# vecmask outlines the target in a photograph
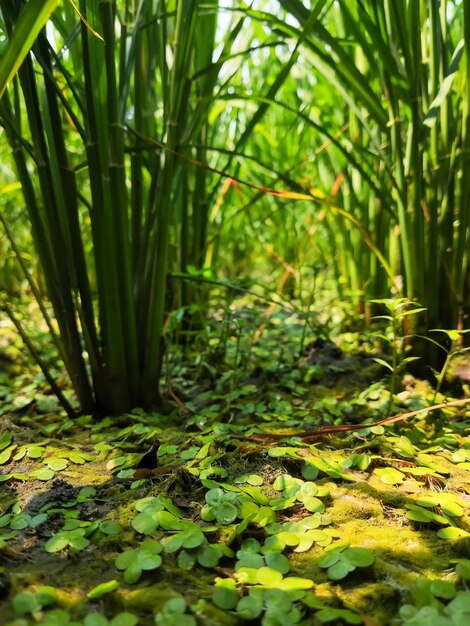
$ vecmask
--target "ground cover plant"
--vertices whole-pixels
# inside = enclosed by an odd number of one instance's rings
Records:
[[[262,624],[461,625],[470,618],[470,479],[468,313],[470,11],[461,0],[414,2],[255,0],[248,2],[201,0],[13,0],[0,6],[0,462],[0,621],[9,626],[142,626]]]
[[[173,398],[165,415],[138,411],[99,420],[88,414],[71,420],[58,407],[42,374],[25,362],[15,379],[2,375],[3,417],[0,452],[2,490],[0,524],[2,615],[9,626],[76,624],[83,626],[150,624],[421,624],[430,619],[443,624],[462,624],[470,611],[469,494],[470,443],[466,397],[452,398],[407,374],[401,391],[391,395],[387,369],[376,361],[375,335],[352,338],[351,333],[338,334],[335,344],[326,339],[298,352],[305,325],[298,313],[275,312],[258,343],[252,338],[265,318],[266,306],[239,301],[230,314],[245,319],[243,337],[237,335],[238,324],[231,324],[224,362],[214,371],[176,350],[169,365]],[[17,344],[13,326],[4,325],[11,355]],[[199,358],[209,363],[216,339],[214,334]],[[443,408],[427,410],[433,399]],[[404,419],[389,418],[390,396],[392,413]],[[234,353],[240,361],[234,369]]]

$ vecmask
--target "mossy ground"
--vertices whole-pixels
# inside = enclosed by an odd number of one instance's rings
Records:
[[[250,370],[248,359],[243,373],[231,382],[230,371],[209,382],[201,375],[200,364],[183,366],[175,373],[172,394],[179,393],[187,408],[186,412],[179,406],[167,415],[136,413],[100,421],[86,415],[73,423],[58,412],[40,413],[35,402],[4,412],[2,434],[11,452],[3,457],[0,503],[1,545],[0,612],[3,624],[46,624],[49,609],[20,616],[12,603],[17,593],[50,584],[57,590],[57,604],[78,622],[94,611],[111,618],[122,610],[136,614],[142,626],[155,625],[155,616],[168,599],[182,594],[198,624],[245,624],[235,610],[223,610],[212,602],[215,578],[230,579],[236,574],[236,556],[221,558],[215,566],[184,565],[176,553],[163,554],[162,566],[145,572],[135,584],[126,584],[114,561],[123,550],[139,547],[145,537],[132,526],[137,513],[135,502],[147,497],[168,496],[184,517],[202,527],[215,526],[206,534],[209,544],[229,542],[235,552],[248,536],[263,542],[270,524],[247,522],[237,538],[233,532],[244,522],[241,514],[230,523],[204,522],[200,516],[207,492],[217,483],[225,493],[240,484],[240,475],[257,476],[257,489],[266,497],[267,507],[281,494],[272,485],[281,474],[328,489],[319,514],[332,533],[332,546],[343,544],[370,549],[376,558],[370,567],[357,568],[342,580],[331,580],[318,561],[329,546],[314,544],[308,551],[296,552],[295,545],[283,549],[290,562],[289,575],[314,581],[310,593],[332,607],[351,609],[366,626],[400,623],[399,608],[410,599],[418,579],[447,580],[461,586],[465,583],[455,574],[455,562],[470,558],[470,531],[467,506],[470,502],[470,441],[466,409],[431,413],[387,427],[326,435],[309,445],[296,436],[273,442],[269,438],[250,440],[250,435],[299,432],[306,428],[379,420],[389,399],[385,381],[380,381],[378,368],[364,355],[291,358],[288,351],[284,361]],[[88,544],[82,550],[69,546],[54,553],[45,549],[50,538],[62,530],[66,522],[85,529]],[[441,517],[441,521],[414,522],[407,513],[423,496],[445,494],[451,499],[450,513],[442,503],[425,509]],[[398,413],[423,407],[432,394],[432,389],[409,385],[393,407]],[[275,511],[276,522],[296,521],[312,514],[300,500]],[[86,598],[91,589],[110,580],[118,580],[118,588],[95,599]],[[105,520],[119,523],[120,534],[106,534],[92,524]],[[14,514],[47,515],[40,523],[15,524]],[[303,605],[300,624],[320,624],[315,612]],[[439,528],[460,528],[462,537],[448,540],[438,537]],[[63,467],[38,479],[34,472],[54,467],[53,459],[64,459]],[[320,461],[315,478],[304,472],[311,459]],[[174,534],[174,530],[159,527],[148,536],[160,538]],[[278,327],[258,356],[268,364],[267,354]],[[237,584],[240,596],[247,593],[250,585]],[[95,489],[86,497],[79,497],[84,486]],[[398,476],[381,472],[388,469],[398,470]],[[154,446],[153,460],[146,454]],[[329,623],[344,623],[338,617]]]

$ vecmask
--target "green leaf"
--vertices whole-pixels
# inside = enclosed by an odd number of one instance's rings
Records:
[[[267,526],[269,524],[273,523],[276,519],[276,515],[272,508],[267,506],[263,506],[259,508],[259,509],[256,515],[252,519],[253,522],[263,527]]]
[[[64,532],[59,532],[54,535],[46,542],[45,547],[45,551],[52,553],[58,552],[64,549],[69,545],[70,541],[69,535]]]
[[[280,583],[283,577],[281,573],[275,569],[266,566],[258,569],[256,576],[257,582],[261,585],[269,587],[273,587]]]
[[[253,620],[259,617],[262,611],[263,607],[263,603],[261,598],[250,595],[240,599],[237,604],[236,609],[237,613],[241,619],[248,620]]]
[[[431,523],[433,520],[433,514],[426,510],[408,510],[407,513],[407,517],[411,520],[416,522],[427,523]]]
[[[264,566],[265,563],[262,556],[258,554],[251,552],[243,552],[235,566],[235,570],[237,571],[244,567],[253,568],[257,569]]]
[[[208,504],[214,507],[218,507],[222,502],[224,495],[223,490],[219,488],[215,488],[209,490],[205,495],[205,499]]]
[[[271,609],[275,609],[286,613],[290,611],[292,607],[292,600],[287,592],[283,591],[279,589],[268,589],[263,592],[263,599],[265,604],[267,608]]]
[[[224,610],[229,610],[233,609],[237,606],[239,599],[238,594],[234,587],[225,586],[225,585],[223,586],[216,586],[212,598],[213,603],[220,608]]]
[[[120,534],[123,530],[120,524],[114,521],[110,520],[105,520],[99,524],[100,531],[107,535],[111,536],[115,536]]]
[[[303,464],[302,471],[302,477],[307,480],[309,481],[314,480],[318,477],[319,471],[318,467],[311,463],[309,463],[307,459]]]
[[[162,564],[162,559],[160,555],[155,554],[147,553],[139,549],[138,559],[137,557],[137,562],[139,566],[142,570],[150,570],[157,569]]]
[[[79,535],[75,535],[70,537],[70,546],[75,550],[81,551],[82,550],[86,548],[90,543],[90,541],[84,537]]]
[[[14,597],[12,603],[16,614],[23,615],[34,613],[40,610],[41,606],[38,601],[35,595],[28,591],[24,591],[19,593]]]
[[[443,512],[448,515],[455,517],[462,517],[464,514],[464,510],[460,505],[455,502],[449,501],[441,501],[441,507]]]
[[[439,90],[433,101],[431,103],[422,123],[426,127],[429,129],[433,128],[437,121],[441,107],[451,88],[455,77],[456,77],[461,57],[464,51],[465,45],[464,39],[461,39],[458,43],[455,49],[445,76],[440,85]]]
[[[87,599],[96,599],[101,597],[116,590],[121,584],[115,579],[99,584],[91,589],[87,594]]]
[[[164,510],[162,511],[158,511],[155,513],[155,517],[161,527],[165,530],[180,530],[184,525],[174,514]]]
[[[142,534],[153,534],[159,525],[159,523],[156,517],[156,512],[152,510],[145,510],[134,517],[131,523],[132,527],[138,532]]]
[[[40,31],[43,28],[58,4],[58,0],[30,0],[24,6],[16,23],[15,28],[0,62],[0,98],[1,98],[10,80],[14,77],[34,43]]]
[[[165,507],[163,503],[160,498],[152,497],[141,498],[135,502],[135,507],[137,511],[141,512],[145,510],[150,509],[157,511],[162,511]]]
[[[181,596],[171,598],[166,601],[161,610],[163,614],[169,615],[171,614],[176,615],[180,615],[186,612],[187,605],[185,599]]]
[[[247,483],[254,486],[258,486],[262,485],[264,481],[262,477],[256,474],[243,474],[234,480],[234,483]]]
[[[452,615],[454,619],[454,623],[459,625],[463,624],[467,621],[470,616],[470,593],[466,591],[459,591],[454,599],[447,605],[446,609],[446,613]]]
[[[184,533],[179,533],[172,536],[163,538],[162,543],[165,553],[173,553],[177,551],[182,547],[184,538]]]
[[[12,433],[7,431],[4,431],[4,432],[0,434],[0,450],[2,450],[10,445],[12,440]]]
[[[155,617],[155,623],[159,626],[197,626],[196,619],[191,615],[183,614],[179,614],[165,613],[159,612]]]
[[[286,545],[291,547],[299,545],[300,541],[300,537],[297,533],[288,531],[281,531],[279,534],[279,539]]]
[[[215,510],[211,505],[206,504],[201,508],[200,515],[200,516],[203,521],[210,522],[215,520],[216,519]]]
[[[290,592],[296,590],[305,590],[310,589],[314,586],[314,582],[309,579],[297,577],[286,577],[281,581],[279,585],[279,589]]]
[[[245,567],[239,570],[236,574],[236,579],[243,585],[249,584],[252,585],[257,585],[258,581],[257,577],[258,569]]]
[[[197,556],[197,560],[200,565],[207,568],[211,568],[216,567],[218,563],[221,556],[218,550],[214,546],[208,545],[202,547],[198,552]]]
[[[225,525],[232,523],[236,519],[238,514],[237,509],[234,505],[229,502],[222,502],[215,511],[215,517],[218,523]]]
[[[163,549],[161,542],[155,539],[146,539],[141,545],[138,550],[138,554],[160,554]]]
[[[346,577],[349,573],[355,569],[355,566],[348,562],[343,560],[341,560],[336,563],[332,565],[328,568],[327,573],[330,579],[335,581],[340,580]]]
[[[13,517],[11,514],[6,514],[0,517],[0,528],[3,528],[9,525]]]
[[[68,464],[67,460],[62,458],[51,458],[46,461],[46,464],[50,470],[59,471],[66,469],[66,468]]]
[[[282,574],[287,574],[290,570],[290,563],[288,558],[278,552],[268,552],[264,554],[264,556],[267,566],[278,571]]]
[[[455,585],[447,581],[437,580],[431,581],[430,589],[433,595],[437,597],[449,600],[455,597],[456,593]]]
[[[438,506],[439,504],[439,497],[435,496],[420,496],[422,497],[418,497],[415,501],[417,505],[428,508],[434,508]]]
[[[53,470],[49,469],[44,469],[31,473],[31,476],[33,476],[42,481],[48,481],[55,477],[55,474]]]
[[[254,502],[250,501],[245,501],[242,505],[240,510],[240,514],[243,520],[251,516],[255,517],[259,510],[259,506]]]
[[[374,473],[378,475],[383,483],[390,485],[395,485],[403,482],[405,477],[403,473],[395,468],[388,467],[386,468],[375,468]]]
[[[285,541],[278,535],[268,537],[265,541],[264,545],[261,550],[262,554],[263,553],[271,551],[282,552],[286,546]]]
[[[84,626],[109,626],[109,622],[105,616],[99,613],[91,613],[85,617],[84,622]]]
[[[389,363],[384,360],[383,359],[374,357],[373,360],[379,364],[383,366],[393,373],[393,368]]]
[[[315,497],[303,496],[303,503],[306,509],[310,512],[323,512],[326,508],[323,502],[319,499]]]
[[[328,607],[321,609],[315,613],[315,618],[319,621],[323,623],[333,622],[337,623],[341,620],[343,620],[350,624],[362,624],[362,618],[358,614],[346,609],[339,609]]]
[[[314,543],[319,543],[323,544],[324,542],[331,543],[331,537],[324,532],[320,530],[313,529],[306,532],[300,536],[300,541],[298,545],[294,548],[294,552],[299,553],[304,552],[310,549]]]
[[[447,527],[438,530],[436,534],[439,538],[448,540],[452,540],[459,539],[465,537],[470,536],[470,533],[462,529],[455,527]]]
[[[43,447],[37,446],[29,446],[27,450],[27,455],[29,458],[36,459],[43,458],[41,457],[45,454],[45,450]]]
[[[353,565],[359,567],[366,567],[370,566],[374,562],[375,558],[374,554],[370,551],[364,548],[356,547],[351,548],[347,548],[341,555],[342,558],[346,560]]]
[[[54,587],[50,586],[42,586],[37,589],[35,593],[36,599],[40,603],[42,607],[51,606],[57,603],[59,598],[58,597],[57,591]]]
[[[237,552],[237,557],[241,557],[243,553],[249,552],[252,553],[258,553],[261,548],[259,541],[254,538],[250,537],[242,542],[240,548]]]
[[[249,496],[258,504],[262,505],[266,505],[269,503],[269,499],[256,487],[249,485],[244,485],[239,487],[241,493],[247,494]]]
[[[188,460],[193,459],[198,452],[200,448],[196,446],[192,446],[184,450],[180,453],[180,458],[183,460]]]
[[[470,560],[468,559],[463,559],[459,560],[456,566],[456,572],[459,576],[461,578],[464,580],[470,580]]]
[[[0,465],[5,464],[10,460],[12,453],[16,448],[17,447],[16,445],[12,445],[3,450],[0,454]]]
[[[194,552],[190,552],[183,549],[178,556],[177,563],[179,567],[183,569],[188,571],[192,569],[196,563],[197,559],[197,554]]]
[[[325,553],[318,561],[319,567],[324,568],[328,568],[333,565],[337,563],[340,559],[340,550],[332,550]]]
[[[135,584],[140,578],[142,574],[142,570],[138,563],[134,562],[128,566],[129,567],[125,569],[123,577],[127,584]]]
[[[110,621],[109,626],[135,626],[139,621],[137,616],[131,613],[127,612],[122,612],[113,617]]]
[[[201,545],[205,540],[204,533],[200,530],[194,530],[183,533],[183,547],[188,549],[195,548]]]

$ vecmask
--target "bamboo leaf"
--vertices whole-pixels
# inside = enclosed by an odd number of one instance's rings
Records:
[[[23,9],[17,21],[4,55],[0,63],[0,97],[2,96],[10,80],[14,77],[34,43],[39,33],[46,23],[58,4],[58,0],[30,0]]]
[[[464,41],[462,38],[457,45],[450,63],[447,74],[443,80],[436,96],[430,105],[425,117],[423,123],[429,130],[425,131],[426,135],[432,127],[433,128],[437,121],[442,103],[448,95],[452,86],[455,77],[459,68],[460,61],[464,51]]]

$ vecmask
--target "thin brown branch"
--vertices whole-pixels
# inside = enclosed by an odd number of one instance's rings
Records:
[[[276,441],[287,438],[296,437],[306,441],[320,438],[326,435],[345,432],[356,432],[366,428],[370,428],[387,425],[408,419],[423,413],[432,412],[444,408],[458,406],[462,406],[470,403],[470,397],[463,399],[442,403],[410,412],[395,415],[373,423],[353,425],[329,426],[322,428],[300,432],[284,433],[270,433],[247,436],[240,436],[238,437],[252,441],[266,442],[271,441]],[[233,434],[231,436],[238,436]]]

